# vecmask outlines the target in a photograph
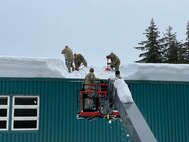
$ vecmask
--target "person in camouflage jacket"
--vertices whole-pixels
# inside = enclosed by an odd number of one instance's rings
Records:
[[[95,86],[91,86],[91,84],[95,84],[95,80],[96,81],[101,79],[95,77],[94,70],[94,68],[90,68],[89,72],[85,77],[83,84],[83,89],[86,91],[93,91],[95,90]],[[85,101],[85,109],[93,109],[94,105],[94,102],[92,98],[94,94],[93,93],[89,93],[88,92],[87,97]]]
[[[81,66],[82,63],[86,68],[87,66],[87,62],[82,54],[76,54],[75,52],[74,57],[75,70],[79,71],[79,67]]]
[[[106,58],[111,60],[110,66],[112,70],[119,71],[119,67],[121,62],[120,61],[119,57],[112,52],[110,55],[106,56]]]
[[[65,62],[69,72],[71,72],[71,70],[74,71],[73,60],[74,60],[73,53],[71,49],[71,48],[66,45],[64,49],[63,49],[61,53],[64,54],[65,58]]]

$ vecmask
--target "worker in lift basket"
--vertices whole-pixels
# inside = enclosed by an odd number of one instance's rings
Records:
[[[97,80],[101,80],[97,78],[96,78],[94,72],[94,68],[90,68],[89,72],[85,77],[83,84],[83,87],[85,91],[94,91],[95,87],[94,89],[94,86],[90,86],[90,84],[95,84],[95,81]],[[92,97],[94,95],[93,93],[89,93],[87,98],[86,99],[85,105],[85,109],[92,109],[94,104]]]

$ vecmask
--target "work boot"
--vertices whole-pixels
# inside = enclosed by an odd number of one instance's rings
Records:
[[[73,72],[75,70],[73,66],[72,69]]]
[[[71,72],[71,70],[69,66],[68,71],[70,74]]]

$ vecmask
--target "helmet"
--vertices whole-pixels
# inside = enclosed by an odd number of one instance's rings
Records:
[[[112,57],[114,57],[114,53],[112,51],[110,55]]]
[[[90,72],[94,72],[94,68],[90,68],[89,72],[90,70]]]

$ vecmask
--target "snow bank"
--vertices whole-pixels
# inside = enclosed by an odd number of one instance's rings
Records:
[[[143,63],[135,63],[131,64],[128,64],[128,65],[121,68],[121,73],[123,78],[127,80],[150,80],[169,81],[189,81],[189,65],[187,64],[161,64]]]
[[[63,62],[59,60],[54,59],[38,58],[20,57],[0,57],[0,77],[62,77],[67,74],[68,74],[64,66],[62,66]]]
[[[22,57],[16,57],[2,56],[4,57],[0,57],[0,77],[32,77],[51,78],[74,78],[83,79],[89,71],[90,68],[92,67],[95,69],[95,73],[96,77],[103,79],[108,79],[106,78],[114,77],[114,72],[105,72],[105,67],[101,68],[98,68],[94,66],[90,66],[86,68],[87,67],[81,67],[80,71],[75,71],[71,73],[68,73],[67,69],[64,62],[62,60],[56,59],[42,58]]]
[[[42,58],[20,57],[6,57],[2,56],[4,57],[0,57],[0,77],[42,77],[59,78],[78,78],[83,79],[89,71],[90,68],[92,67],[95,69],[95,73],[96,77],[103,79],[113,78],[115,77],[114,72],[109,72],[105,71],[106,66],[105,66],[101,68],[89,65],[86,69],[86,67],[82,67],[79,71],[75,71],[71,73],[68,73],[65,64],[62,60],[56,59]],[[120,71],[121,75],[124,80],[146,80],[173,81],[189,81],[189,65],[185,64],[153,64],[131,63],[133,64],[123,65],[120,67]]]
[[[124,103],[129,103],[133,102],[133,99],[130,91],[127,84],[125,83],[124,79],[116,79],[114,82],[114,86],[117,90],[117,93],[119,97],[121,102]]]

